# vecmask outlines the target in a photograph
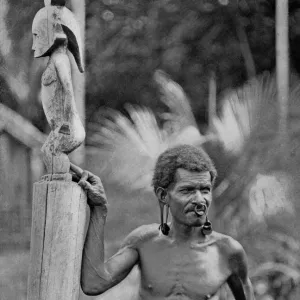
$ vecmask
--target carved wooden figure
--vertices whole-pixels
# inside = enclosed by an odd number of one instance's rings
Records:
[[[48,174],[41,181],[34,184],[32,212],[32,220],[27,300],[75,300],[79,299],[80,283],[80,270],[87,212],[86,194],[77,183],[71,181],[72,177],[69,172],[70,166],[68,155],[84,141],[85,131],[76,109],[74,97],[70,63],[67,51],[69,50],[73,55],[77,64],[79,71],[83,73],[83,68],[79,28],[71,11],[66,8],[63,0],[48,0],[45,7],[38,11],[34,19],[32,28],[33,36],[33,48],[35,57],[42,57],[49,56],[49,60],[45,71],[42,77],[42,103],[51,131],[42,149]]]
[[[85,137],[85,131],[76,108],[71,75],[71,67],[67,51],[68,50],[72,53],[74,57],[80,72],[83,72],[83,66],[81,48],[80,29],[71,11],[64,7],[64,1],[52,0],[52,3],[45,1],[46,6],[37,13],[34,19],[32,27],[34,57],[42,57],[49,56],[49,60],[45,71],[42,76],[42,84],[41,93],[43,108],[49,124],[52,129],[42,149],[48,174],[55,174],[68,173],[70,165],[67,154],[76,149],[83,141]]]

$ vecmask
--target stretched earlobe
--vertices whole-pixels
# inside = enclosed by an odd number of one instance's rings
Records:
[[[212,225],[210,221],[208,219],[206,215],[206,221],[202,227],[201,231],[204,236],[206,235],[210,235],[212,232]]]
[[[164,204],[161,201],[160,203],[160,215],[161,223],[158,229],[162,231],[161,232],[165,235],[168,235],[170,230],[170,228],[167,223],[168,219],[169,210],[169,206]],[[164,222],[164,209],[166,206],[166,222]]]
[[[166,198],[167,192],[164,188],[160,187],[158,187],[155,192],[158,199],[161,204],[162,202],[165,206],[167,204],[166,202]]]

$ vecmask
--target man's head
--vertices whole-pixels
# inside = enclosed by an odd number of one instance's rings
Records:
[[[180,145],[169,149],[164,152],[158,157],[155,167],[152,183],[155,192],[159,188],[168,189],[171,185],[175,183],[175,177],[177,169],[183,169],[189,171],[194,171],[198,172],[207,171],[211,174],[211,183],[214,184],[217,172],[212,161],[206,152],[203,150],[190,145]]]
[[[212,187],[216,177],[217,173],[212,161],[206,153],[201,149],[188,145],[181,145],[170,149],[161,154],[157,161],[155,169],[152,183],[160,204],[161,210],[165,204],[169,206],[174,220],[180,223],[190,226],[201,226],[205,221],[206,214],[211,202]],[[195,209],[203,206],[205,204],[205,214],[196,214]]]

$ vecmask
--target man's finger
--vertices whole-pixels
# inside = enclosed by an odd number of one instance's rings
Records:
[[[84,179],[82,180],[87,180],[91,183],[95,185],[96,184],[102,183],[100,178],[92,173],[86,170],[82,170],[81,168],[77,166],[72,163],[70,163],[70,170],[78,176],[82,178]],[[75,176],[74,178],[76,178]]]
[[[87,181],[89,176],[89,175],[88,171],[83,171],[81,177],[80,181]]]
[[[76,175],[77,173],[77,176],[81,177],[83,172],[83,170],[79,167],[72,163],[70,163],[70,170],[74,172]]]
[[[84,189],[85,190],[90,190],[92,187],[90,183],[81,179],[78,183],[78,185]]]
[[[95,185],[96,184],[100,184],[98,183],[102,184],[101,179],[97,176],[90,172],[88,172],[89,175],[88,180],[89,182]]]

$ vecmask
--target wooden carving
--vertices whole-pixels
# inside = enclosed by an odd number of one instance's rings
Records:
[[[65,174],[69,172],[70,164],[68,154],[77,148],[85,140],[85,131],[76,108],[71,73],[71,66],[67,51],[69,50],[73,55],[77,64],[79,71],[83,73],[82,50],[82,46],[80,36],[80,30],[72,12],[65,7],[63,0],[45,0],[45,7],[38,11],[34,19],[32,27],[34,57],[42,57],[49,56],[49,60],[46,68],[42,76],[41,89],[42,104],[46,117],[51,129],[50,133],[42,148],[43,155],[48,174]]]
[[[42,76],[42,102],[44,111],[51,129],[50,133],[42,148],[44,159],[48,173],[42,180],[34,184],[33,193],[31,234],[27,300],[79,300],[80,288],[80,277],[81,261],[84,242],[87,213],[87,201],[86,194],[78,184],[72,181],[72,177],[69,172],[70,164],[68,154],[80,145],[85,137],[85,131],[76,109],[73,88],[76,83],[72,84],[70,60],[67,51],[71,52],[74,57],[80,72],[83,72],[81,45],[79,37],[79,28],[71,11],[64,7],[64,0],[45,0],[45,7],[38,11],[34,19],[32,28],[33,36],[33,48],[35,57],[49,57],[47,66]]]

